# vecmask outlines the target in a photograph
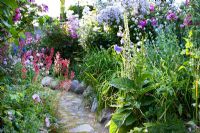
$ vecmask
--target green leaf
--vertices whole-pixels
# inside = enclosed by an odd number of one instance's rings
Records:
[[[0,3],[2,3],[6,5],[10,8],[14,9],[18,7],[16,0],[0,0]]]
[[[119,111],[119,113],[117,110],[117,112],[113,114],[111,121],[109,130],[110,132],[111,133],[117,133],[118,131],[122,126],[123,124],[124,126],[125,122],[130,115],[131,115],[132,111],[130,110],[126,111],[122,111],[124,112]]]
[[[10,28],[8,27],[12,27],[11,26],[8,22],[1,19],[2,23],[7,27]]]
[[[110,83],[110,85],[121,90],[130,90],[134,88],[135,86],[134,81],[127,78],[115,78],[117,79],[113,79]]]
[[[186,69],[186,67],[184,66],[180,66],[178,70],[179,71],[183,69],[187,70]]]
[[[128,126],[132,124],[136,121],[137,121],[137,118],[133,116],[135,115],[132,114],[128,116],[125,122],[126,126]]]
[[[182,114],[183,108],[181,104],[180,104],[178,108],[178,111],[181,116]]]
[[[114,123],[115,122],[111,120],[110,123],[109,129],[109,133],[118,133],[118,126]]]
[[[138,92],[137,93],[141,95],[143,95],[148,92],[156,89],[161,85],[158,83],[154,84],[152,84],[152,85],[142,89],[138,90]]]

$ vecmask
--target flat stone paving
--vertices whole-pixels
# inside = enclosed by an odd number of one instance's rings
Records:
[[[104,126],[97,122],[96,117],[95,119],[95,114],[91,112],[83,106],[82,99],[83,98],[79,95],[69,92],[65,92],[64,94],[60,94],[59,97],[58,107],[59,125],[61,125],[61,132],[64,133],[108,133],[108,131]]]

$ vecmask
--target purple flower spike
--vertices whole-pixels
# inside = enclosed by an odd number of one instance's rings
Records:
[[[154,12],[155,10],[155,8],[153,4],[150,4],[149,8],[150,10],[150,12]]]
[[[118,55],[119,54],[122,52],[123,48],[117,45],[114,45],[114,49]]]
[[[147,25],[147,21],[145,20],[140,20],[139,23],[139,28],[143,28],[142,29]]]

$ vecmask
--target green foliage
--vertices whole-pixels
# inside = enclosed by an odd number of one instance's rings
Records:
[[[44,24],[38,21],[45,17],[41,16],[39,16],[38,13],[42,11],[41,10],[36,4],[33,4],[27,1],[21,0],[8,0],[10,1],[5,0],[1,0],[0,3],[0,33],[1,41],[0,39],[1,44],[8,43],[13,43],[18,44],[18,41],[19,37],[23,37],[24,36],[24,32],[33,30],[33,21],[38,22],[40,23],[38,24]],[[15,10],[20,7],[20,11],[21,17],[17,24],[13,21],[13,17],[15,14]]]
[[[106,80],[111,78],[113,73],[116,72],[118,64],[117,60],[116,60],[112,54],[112,50],[104,50],[106,49],[97,50],[93,49],[93,50],[86,54],[83,60],[83,63],[80,68],[80,73],[79,75],[80,79],[84,80],[87,84],[95,86],[96,84],[101,83]]]
[[[170,29],[166,32],[161,32],[157,38],[156,42],[152,45],[146,44],[144,48],[142,47],[140,52],[134,53],[132,59],[126,61],[126,57],[123,58],[121,73],[120,77],[115,78],[110,81],[110,85],[115,88],[117,88],[117,91],[115,91],[115,99],[113,99],[111,107],[116,107],[116,112],[114,113],[110,122],[110,132],[117,132],[121,133],[126,132],[122,129],[130,129],[130,127],[135,127],[133,132],[145,132],[146,129],[150,132],[186,132],[185,128],[182,121],[186,119],[189,120],[195,117],[192,105],[193,102],[192,97],[192,92],[191,88],[193,85],[193,77],[188,70],[192,70],[186,68],[186,72],[180,71],[180,67],[185,59],[181,54],[181,49],[174,33]],[[153,124],[144,124],[147,128],[137,128],[147,121],[151,121]],[[130,114],[119,110],[131,110]],[[192,43],[186,42],[187,47],[191,47]],[[127,120],[131,121],[129,126],[125,124]],[[123,51],[123,57],[127,51]],[[128,38],[124,40],[128,42]]]
[[[73,13],[74,15],[77,14],[79,15],[79,19],[81,19],[83,15],[82,13],[85,6],[75,5],[71,6],[67,9],[69,10],[71,10],[75,13]],[[94,8],[93,6],[87,5],[90,9],[91,10],[95,9]]]
[[[52,94],[54,93],[47,94],[39,84],[34,84],[36,85],[12,85],[2,86],[0,87],[4,89],[2,91],[1,89],[1,94],[0,111],[1,109],[0,116],[1,120],[2,118],[3,124],[3,129],[1,129],[5,132],[38,132],[40,128],[44,127],[44,121],[46,117],[49,117],[52,124],[52,126],[56,119],[52,116],[54,115],[52,106],[53,102],[49,98],[53,96]],[[31,96],[34,94],[39,94],[40,98],[42,99],[42,103],[35,103]]]
[[[106,99],[109,97],[106,95],[112,95],[112,92],[111,94],[109,93],[113,91],[112,90],[109,86],[109,83],[106,81],[109,81],[113,76],[113,75],[117,70],[119,66],[118,60],[116,60],[116,59],[112,53],[112,51],[111,49],[105,50],[106,49],[96,50],[94,49],[92,50],[86,54],[83,60],[82,64],[80,64],[78,78],[82,80],[87,84],[92,86],[94,90],[91,91],[94,93],[95,97],[97,97],[99,105],[99,110],[110,104],[111,99]],[[109,98],[113,98],[115,97],[111,97]]]
[[[74,62],[75,61],[79,61],[82,54],[82,47],[78,45],[78,40],[76,39],[72,39],[69,34],[65,29],[60,27],[60,25],[55,25],[46,31],[46,33],[44,37],[43,37],[41,46],[44,47],[54,48],[55,52],[55,53],[59,51],[63,58],[70,59],[73,64]]]

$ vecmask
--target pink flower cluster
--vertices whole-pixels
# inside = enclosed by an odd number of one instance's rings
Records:
[[[48,51],[45,51],[43,48],[41,52],[35,51],[27,51],[27,52],[23,54],[22,59],[22,78],[26,78],[27,74],[28,69],[29,70],[33,70],[35,73],[33,80],[34,81],[36,81],[38,76],[40,73],[41,71],[42,75],[47,75],[49,74],[49,70],[52,64],[53,54],[54,54],[54,50],[55,49],[51,48],[50,53],[50,55],[44,53]]]
[[[69,68],[70,60],[64,59],[62,59],[59,52],[58,53],[57,51],[56,56],[54,60],[54,73],[57,75],[61,75],[59,76],[63,75],[65,78],[65,79],[69,80],[67,79],[73,79],[75,75],[73,71],[72,70],[69,76]]]

